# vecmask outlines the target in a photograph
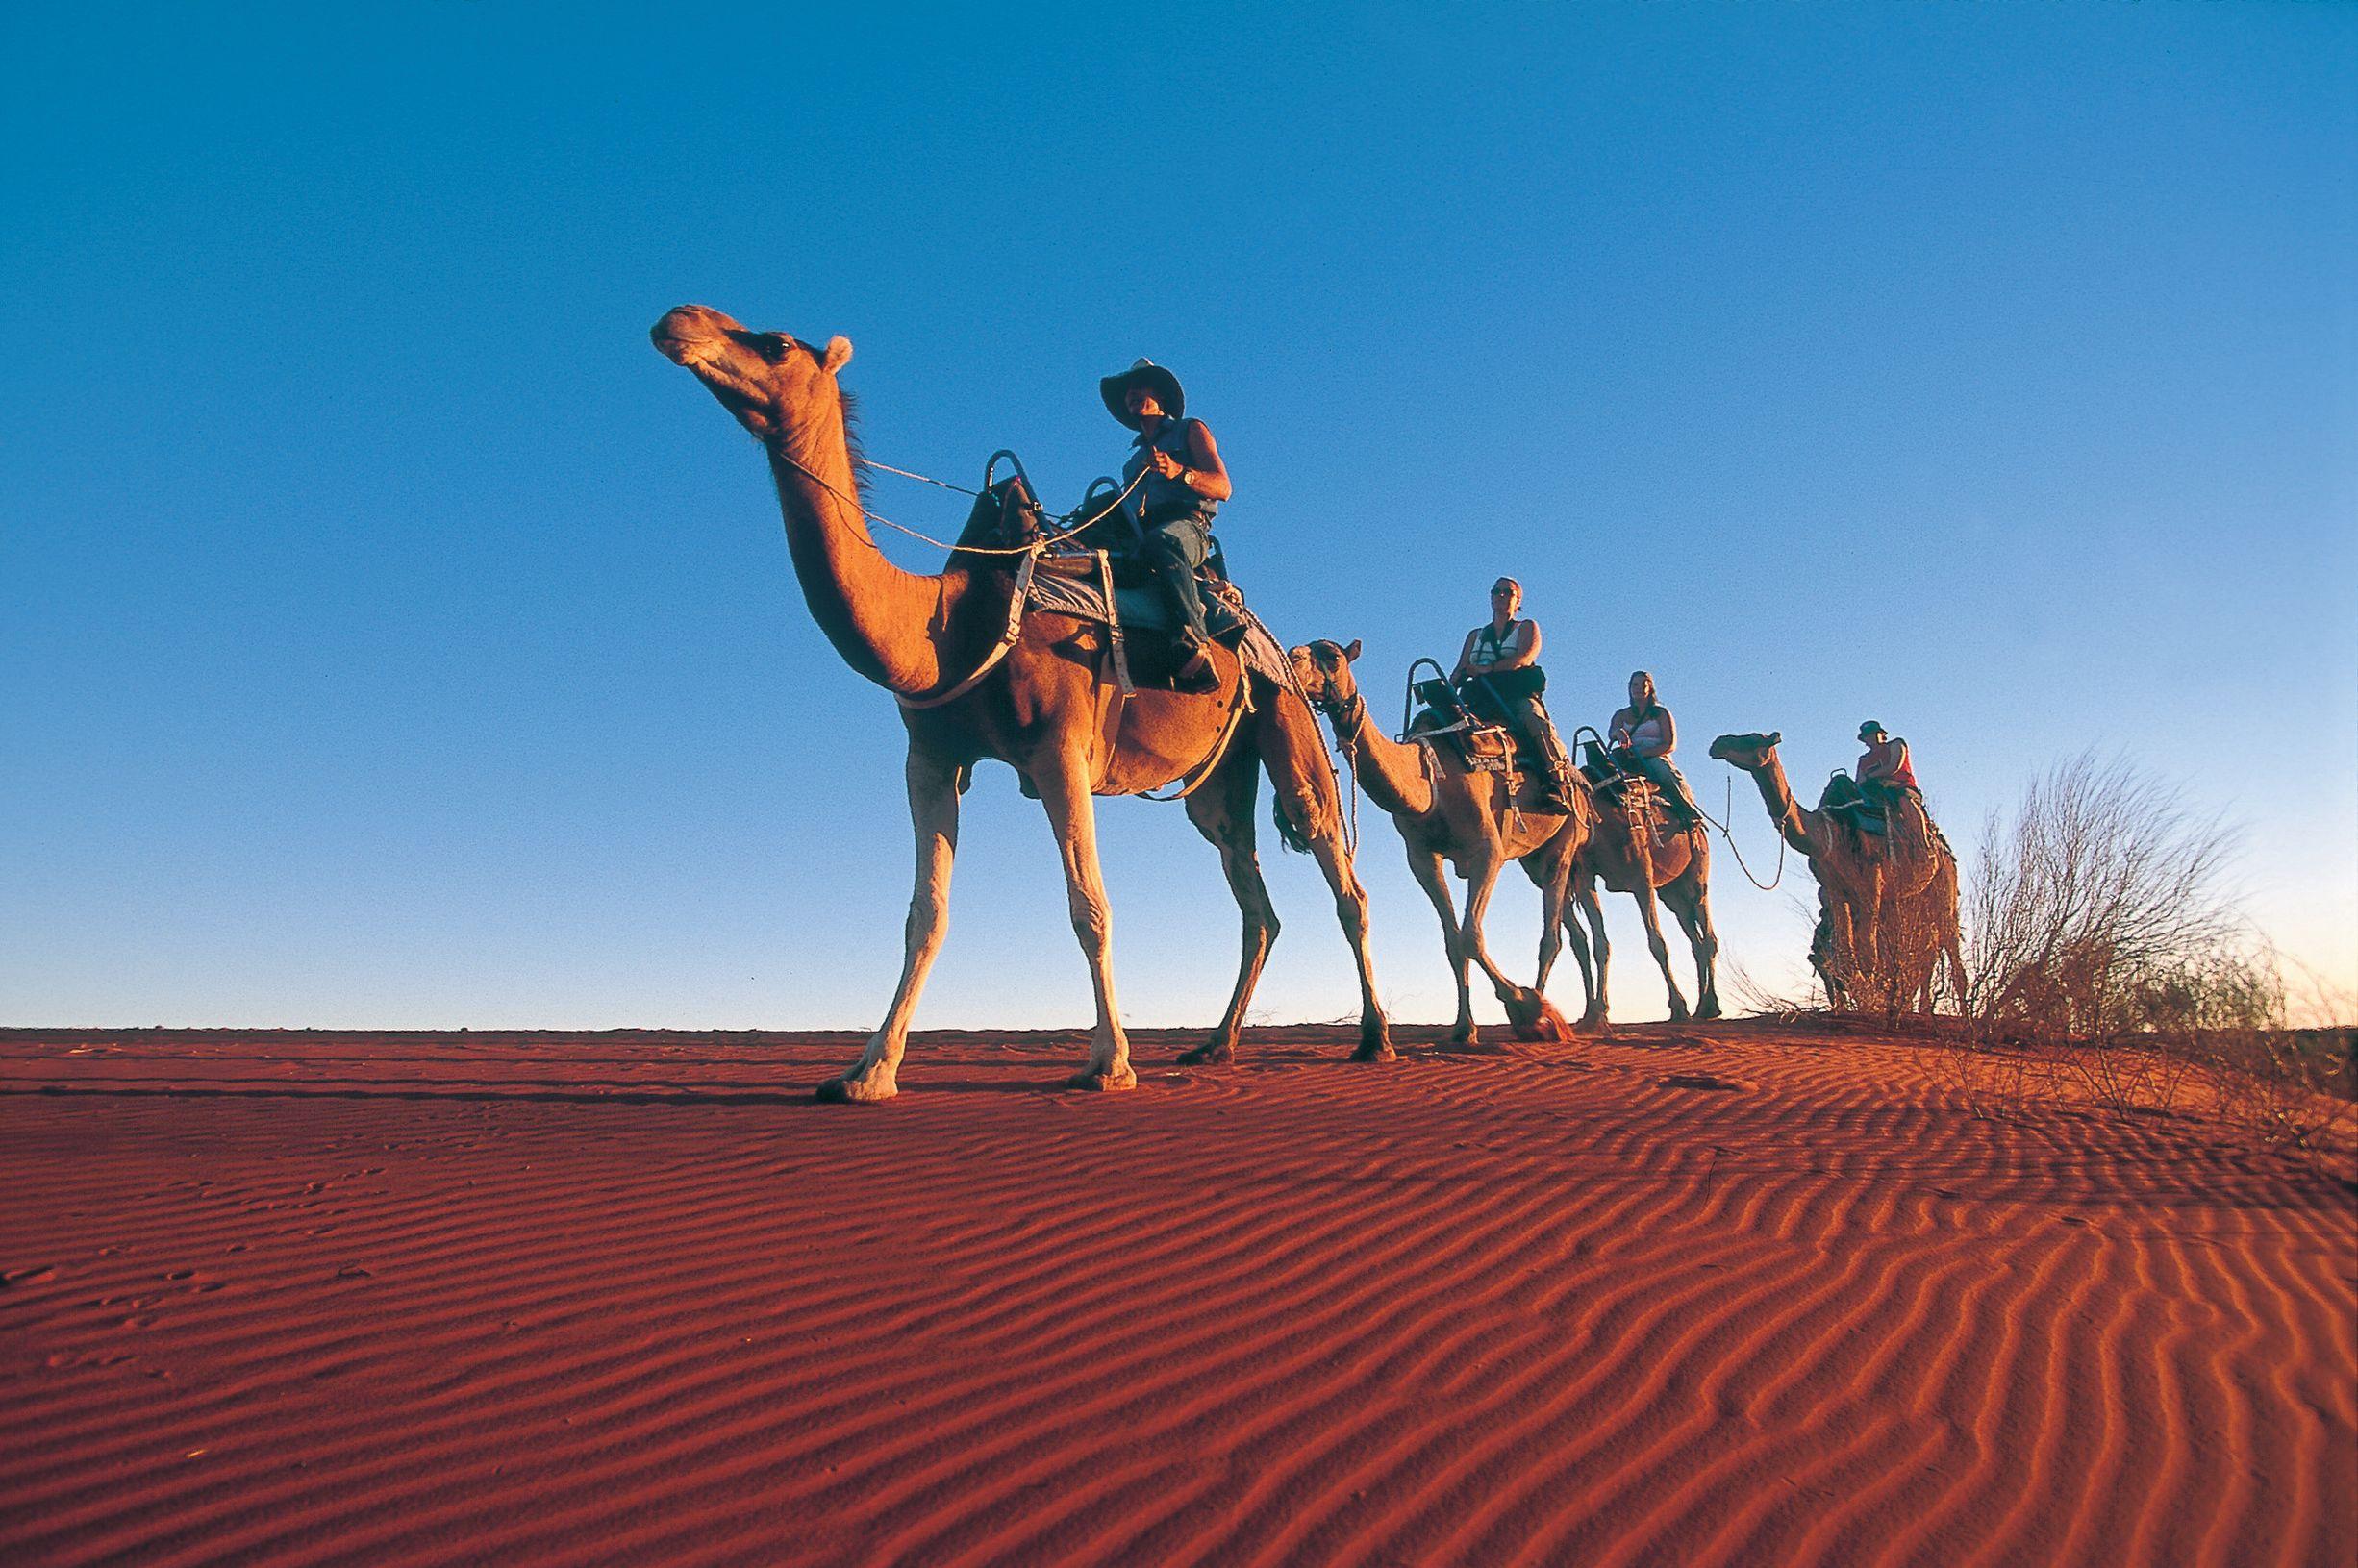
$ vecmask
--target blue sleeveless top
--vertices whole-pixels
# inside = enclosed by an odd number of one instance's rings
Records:
[[[1194,468],[1184,427],[1191,421],[1165,419],[1150,444],[1141,434],[1122,469],[1122,479],[1125,489],[1144,471],[1145,479],[1130,496],[1128,507],[1135,517],[1160,507],[1176,504],[1191,508],[1202,523],[1210,525],[1220,504],[1178,481],[1149,470],[1148,446],[1166,453],[1183,467]]]

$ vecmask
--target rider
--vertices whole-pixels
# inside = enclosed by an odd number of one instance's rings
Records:
[[[1901,738],[1889,735],[1879,722],[1870,720],[1862,724],[1857,736],[1867,749],[1854,765],[1854,778],[1866,801],[1877,811],[1887,816],[1892,806],[1910,793],[1920,799],[1920,792],[1912,769],[1907,743]]]
[[[1657,784],[1667,809],[1680,827],[1692,827],[1701,818],[1682,776],[1670,759],[1676,743],[1676,726],[1670,711],[1658,701],[1651,673],[1641,670],[1632,673],[1628,683],[1629,706],[1616,711],[1608,725],[1609,759],[1621,769],[1641,775]]]
[[[1104,403],[1117,420],[1139,433],[1122,473],[1128,509],[1141,531],[1143,561],[1154,571],[1182,621],[1177,639],[1186,656],[1176,675],[1182,686],[1200,684],[1214,677],[1207,652],[1210,638],[1195,575],[1208,555],[1210,527],[1220,504],[1232,496],[1233,486],[1210,431],[1200,420],[1184,417],[1184,391],[1173,372],[1141,357],[1126,371],[1100,381]]]
[[[1561,808],[1569,808],[1574,787],[1570,763],[1542,701],[1546,680],[1537,661],[1542,644],[1541,631],[1535,620],[1516,618],[1522,593],[1517,579],[1501,577],[1491,590],[1491,619],[1468,633],[1451,679],[1477,714],[1510,726],[1537,745],[1545,760],[1547,775],[1542,785],[1543,795]]]

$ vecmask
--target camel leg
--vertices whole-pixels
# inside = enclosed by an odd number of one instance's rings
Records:
[[[1566,944],[1573,954],[1580,972],[1584,994],[1584,1022],[1593,1022],[1589,1015],[1601,1010],[1596,999],[1596,977],[1592,965],[1589,943],[1581,927],[1575,923],[1571,898],[1568,894],[1562,924]]]
[[[1881,898],[1879,886],[1873,886],[1854,908],[1851,932],[1852,955],[1862,992],[1874,1004],[1889,1008],[1890,991],[1883,975],[1879,922]]]
[[[1501,1003],[1518,1002],[1527,997],[1527,991],[1507,978],[1488,953],[1484,928],[1488,906],[1501,866],[1496,850],[1487,845],[1482,855],[1466,868],[1467,892],[1464,910],[1459,922],[1461,946],[1490,981]]]
[[[1339,827],[1313,839],[1312,852],[1335,895],[1338,917],[1353,949],[1362,993],[1362,1039],[1351,1059],[1374,1062],[1390,1062],[1397,1057],[1389,1039],[1388,1024],[1376,992],[1367,936],[1367,898],[1357,877]]]
[[[1227,1011],[1210,1042],[1178,1057],[1182,1064],[1224,1063],[1232,1060],[1252,993],[1281,926],[1257,861],[1255,811],[1259,763],[1249,744],[1241,736],[1216,776],[1186,800],[1187,814],[1197,829],[1221,854],[1223,871],[1242,918],[1242,962]]]
[[[1635,893],[1649,950],[1660,968],[1668,995],[1670,1022],[1686,1021],[1690,1015],[1688,1006],[1671,969],[1667,940],[1660,927],[1658,902],[1653,887],[1649,885]]]
[[[1435,908],[1442,929],[1445,955],[1457,988],[1458,1013],[1447,1041],[1454,1045],[1478,1044],[1479,1033],[1471,1012],[1468,978],[1468,957],[1459,930],[1455,909],[1446,883],[1442,856],[1412,847],[1408,857],[1410,869]]]
[[[1126,1035],[1119,1022],[1112,964],[1112,917],[1103,885],[1094,831],[1093,802],[1088,770],[1079,758],[1064,757],[1034,774],[1058,844],[1067,884],[1070,918],[1091,968],[1097,1010],[1089,1066],[1069,1081],[1067,1086],[1106,1090],[1134,1088],[1138,1081],[1130,1063]]]
[[[1560,868],[1546,867],[1527,857],[1518,862],[1543,896],[1543,928],[1533,991],[1544,995],[1553,967],[1561,955],[1564,939],[1560,924],[1565,906],[1565,890],[1560,886],[1551,891],[1550,880]]]
[[[885,1024],[872,1035],[859,1063],[816,1086],[816,1098],[830,1102],[875,1103],[890,1099],[897,1093],[896,1075],[918,997],[946,935],[949,889],[959,819],[958,767],[925,758],[913,748],[906,759],[905,773],[917,851],[915,886],[906,924],[904,968]]]
[[[1593,957],[1593,973],[1592,981],[1590,963],[1584,956],[1582,966],[1584,981],[1590,981],[1588,1004],[1581,1020],[1582,1027],[1598,1027],[1606,1022],[1608,1011],[1608,979],[1610,945],[1601,900],[1593,879],[1583,879],[1575,890],[1574,899],[1588,927],[1589,938],[1586,944],[1580,943],[1574,933],[1576,951],[1585,946]]]
[[[1563,1040],[1568,1036],[1568,1028],[1553,1010],[1541,992],[1518,984],[1506,977],[1489,954],[1484,930],[1488,905],[1502,866],[1499,848],[1494,840],[1484,845],[1480,856],[1467,869],[1467,889],[1465,910],[1459,924],[1461,947],[1483,971],[1505,1008],[1517,1038]]]
[[[1290,821],[1299,826],[1335,896],[1337,914],[1354,953],[1362,993],[1362,1036],[1352,1059],[1363,1061],[1395,1060],[1384,1013],[1376,993],[1367,936],[1367,900],[1343,839],[1343,802],[1338,798],[1317,720],[1297,696],[1275,689],[1269,690],[1255,728],[1255,740]]]
[[[1867,978],[1861,969],[1857,958],[1854,911],[1849,897],[1840,897],[1830,901],[1826,909],[1830,938],[1826,971],[1835,1005],[1839,1010],[1857,1010],[1863,1002]]]
[[[1689,942],[1696,967],[1698,989],[1694,1017],[1701,1021],[1721,1017],[1721,1005],[1716,989],[1716,959],[1718,947],[1710,913],[1707,890],[1694,879],[1683,879],[1663,890],[1663,901],[1669,906]]]

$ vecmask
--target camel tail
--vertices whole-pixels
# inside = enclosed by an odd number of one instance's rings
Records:
[[[1293,853],[1308,853],[1312,847],[1311,841],[1302,829],[1295,824],[1286,811],[1282,794],[1273,792],[1271,802],[1273,823],[1285,847]]]

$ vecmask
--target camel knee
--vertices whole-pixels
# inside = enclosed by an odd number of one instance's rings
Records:
[[[938,947],[946,930],[948,909],[945,892],[929,888],[919,892],[911,902],[904,927],[905,942],[909,948]]]
[[[1072,926],[1083,946],[1093,954],[1110,948],[1112,924],[1110,907],[1101,895],[1076,889],[1068,903]]]

